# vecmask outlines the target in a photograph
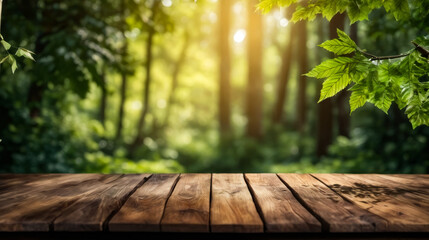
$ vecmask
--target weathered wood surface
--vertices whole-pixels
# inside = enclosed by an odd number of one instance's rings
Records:
[[[11,179],[7,182],[15,182],[17,185],[11,185],[0,190],[0,231],[49,231],[51,223],[61,212],[74,202],[81,198],[87,192],[92,190],[94,184],[105,179],[116,178],[116,176],[106,176],[94,174],[70,175],[54,174],[53,175],[37,176],[38,175],[21,176],[16,179]]]
[[[0,240],[2,237],[1,232],[50,231],[84,232],[105,231],[182,232],[186,233],[199,232],[281,233],[288,234],[310,232],[330,232],[357,233],[380,232],[429,232],[429,175],[337,174],[157,174],[112,175],[92,174],[0,174]]]
[[[164,213],[164,216],[161,223],[161,230],[165,232],[209,232],[209,221],[210,201],[211,179],[211,174],[182,174],[171,196],[168,200]]]
[[[109,224],[109,229],[112,231],[143,231],[160,232],[160,224],[164,211],[165,205],[178,179],[179,175],[177,174],[158,174],[152,176],[150,179],[134,192],[115,216],[114,215]]]
[[[339,195],[319,181],[308,174],[279,174],[279,176],[286,184],[290,186],[302,203],[306,205],[308,209],[318,216],[327,231],[334,232],[372,232],[377,230],[384,231],[386,224],[385,220],[367,211],[344,199]]]
[[[414,186],[407,187],[400,183],[391,181],[379,176],[368,174],[364,175],[342,174],[314,174],[314,176],[327,184],[332,189],[350,201],[354,202],[358,206],[387,220],[388,224],[387,231],[402,232],[400,231],[425,232],[429,231],[429,196],[421,193],[417,193]]]
[[[133,175],[121,175],[116,178],[94,186],[94,190],[88,193],[68,207],[54,220],[54,231],[102,231],[104,223],[111,214],[119,210],[124,203],[128,198],[129,194],[139,186],[150,174],[138,175]]]
[[[212,179],[212,198],[210,219],[211,221],[211,228],[212,232],[263,232],[263,223],[259,215],[243,176],[243,174],[213,174]]]
[[[321,223],[299,203],[288,188],[287,188],[275,174],[245,174],[246,181],[247,181],[258,205],[265,223],[266,232],[321,232]]]

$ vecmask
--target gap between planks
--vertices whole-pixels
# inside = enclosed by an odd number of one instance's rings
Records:
[[[290,190],[292,194],[299,203],[312,215],[321,223],[321,231],[324,232],[329,232],[329,226],[328,222],[319,215],[305,202],[291,186],[276,173],[277,178]]]
[[[167,197],[164,205],[163,212],[160,219],[159,226],[160,232],[162,228],[161,225],[162,221],[164,218],[167,205],[170,198],[174,191],[174,188],[175,190],[177,184],[180,180],[182,174],[180,173],[178,177],[176,178],[174,183],[173,184]]]
[[[125,203],[135,191],[139,188],[153,176],[153,174],[151,174],[147,177],[145,177],[122,199],[121,198],[120,206],[121,207],[119,207],[111,212],[111,213],[106,219],[103,223],[102,226],[103,231],[109,231],[109,223],[110,221],[117,212],[122,208]],[[52,222],[52,230],[53,228],[53,224],[55,220],[55,218]]]
[[[260,204],[259,204],[257,199],[255,195],[256,195],[252,188],[251,187],[249,182],[247,178],[246,180],[245,174],[243,172],[242,176],[247,186],[248,190],[249,191],[252,198],[252,200],[256,208],[258,214],[263,224],[263,232],[266,232],[267,228],[266,220],[264,218]]]

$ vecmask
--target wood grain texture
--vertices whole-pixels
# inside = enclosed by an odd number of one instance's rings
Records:
[[[320,222],[299,203],[290,191],[275,174],[245,174],[245,178],[249,185],[253,195],[264,219],[266,232],[319,232],[322,230]]]
[[[414,189],[419,190],[424,192],[429,191],[429,175],[417,175],[417,176],[406,174],[398,175],[376,174],[370,174],[370,175],[375,176],[388,180],[383,182],[399,184],[403,186],[403,188],[410,189]],[[364,177],[369,174],[363,174],[359,176]]]
[[[308,174],[277,174],[293,191],[303,204],[321,219],[325,229],[331,232],[364,232],[383,231],[386,229],[387,223],[384,219],[361,208],[345,200],[332,190],[319,181]]]
[[[109,231],[141,231],[160,232],[160,224],[163,214],[166,202],[170,195],[179,176],[179,174],[155,174],[131,195],[119,211],[119,212],[115,214],[109,223]]]
[[[94,186],[92,191],[88,193],[63,211],[54,221],[54,231],[103,231],[103,225],[109,216],[120,208],[133,190],[141,184],[151,174],[129,174],[127,175],[121,175],[112,181]]]
[[[181,174],[174,190],[169,198],[164,212],[164,216],[161,222],[161,231],[168,232],[209,232],[209,222],[210,200],[211,178],[211,174]]]
[[[408,232],[429,232],[429,204],[427,195],[422,195],[413,191],[412,187],[407,189],[399,184],[380,177],[375,175],[341,174],[314,174],[314,176],[326,183],[329,187],[357,205],[369,211],[382,217],[388,221],[388,231],[397,232],[403,231]]]
[[[44,175],[19,175],[18,179],[14,178],[10,179],[9,184],[3,182],[5,179],[0,180],[3,187],[0,193],[0,231],[48,231],[52,222],[63,210],[82,197],[87,192],[92,190],[93,185],[100,181],[111,178],[116,178],[113,176],[105,176],[98,174],[81,174],[77,175],[67,174],[48,174]]]
[[[252,197],[244,180],[243,174],[212,174],[212,198],[210,214],[211,228],[212,232],[263,232],[263,223],[259,216],[253,201]]]

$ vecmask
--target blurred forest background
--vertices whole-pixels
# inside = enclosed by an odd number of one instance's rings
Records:
[[[387,115],[368,103],[350,116],[348,106],[349,93],[344,91],[334,98],[317,104],[322,81],[302,76],[324,59],[333,57],[316,45],[337,36],[336,28],[343,29],[363,48],[377,55],[397,54],[412,48],[410,41],[425,34],[424,29],[428,22],[398,22],[383,9],[373,10],[368,19],[351,25],[345,15],[336,15],[331,22],[321,18],[311,22],[290,23],[291,9],[275,9],[264,15],[256,12],[257,0],[66,0],[3,0],[1,34],[14,46],[21,46],[35,52],[36,62],[20,59],[14,75],[6,63],[1,65],[0,88],[0,172],[92,172],[115,173],[152,172],[340,172],[429,173],[429,127],[421,126],[414,130],[404,114],[393,105]]]

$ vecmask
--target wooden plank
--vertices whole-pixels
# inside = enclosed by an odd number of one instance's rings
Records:
[[[363,232],[384,231],[387,224],[385,220],[345,200],[336,193],[319,181],[308,174],[277,174],[293,191],[299,199],[301,203],[305,204],[310,211],[318,216],[322,222],[324,229],[331,232]]]
[[[48,182],[43,182],[42,185],[49,185],[49,180],[56,178],[64,177],[64,174],[0,174],[0,200],[5,200],[5,198],[13,198],[20,194],[20,197],[24,197],[29,194],[27,192],[32,190],[37,182],[44,181],[48,180]]]
[[[100,181],[117,177],[111,176],[105,176],[98,174],[70,174],[50,175],[37,176],[33,175],[27,176],[19,176],[19,180],[15,181],[21,183],[14,186],[9,186],[6,191],[1,191],[0,204],[0,231],[49,231],[50,223],[60,214],[62,210],[81,198],[83,194],[91,190],[93,185]]]
[[[164,210],[165,204],[173,189],[180,174],[155,174],[131,195],[119,211],[119,212],[115,214],[109,223],[109,231],[143,231],[160,232],[160,224]]]
[[[405,174],[400,175],[376,174],[366,174],[361,176],[365,177],[367,175],[374,176],[388,180],[388,182],[390,182],[401,185],[405,188],[410,189],[417,189],[423,191],[429,191],[429,177],[426,177],[426,175],[416,175],[416,176]]]
[[[405,188],[399,190],[393,186],[391,182],[381,180],[377,181],[372,177],[368,175],[346,174],[314,174],[315,177],[326,183],[329,187],[357,205],[388,220],[388,231],[399,232],[429,232],[429,217],[428,200],[429,196],[419,198],[420,202],[410,195]]]
[[[111,182],[94,186],[93,190],[64,210],[54,221],[54,231],[103,231],[103,225],[110,215],[119,210],[129,196],[144,180],[150,176],[150,174],[129,174],[127,175],[123,175]]]
[[[321,223],[298,202],[290,191],[275,174],[245,174],[246,181],[247,181],[264,220],[265,226],[267,232],[319,232],[322,230]]]
[[[161,222],[161,231],[168,232],[209,232],[209,222],[210,200],[211,178],[211,174],[181,174],[175,188],[167,202],[163,218]]]
[[[244,180],[243,174],[213,174],[212,179],[212,198],[210,214],[211,228],[212,232],[263,232],[263,222],[259,216],[254,203],[252,197]]]
[[[418,178],[412,180],[410,179],[395,176],[384,174],[359,174],[359,178],[365,179],[369,181],[373,181],[374,185],[368,186],[371,190],[376,191],[380,191],[391,196],[395,196],[396,199],[405,202],[405,203],[414,205],[425,210],[425,211],[429,211],[429,181],[424,179]]]

